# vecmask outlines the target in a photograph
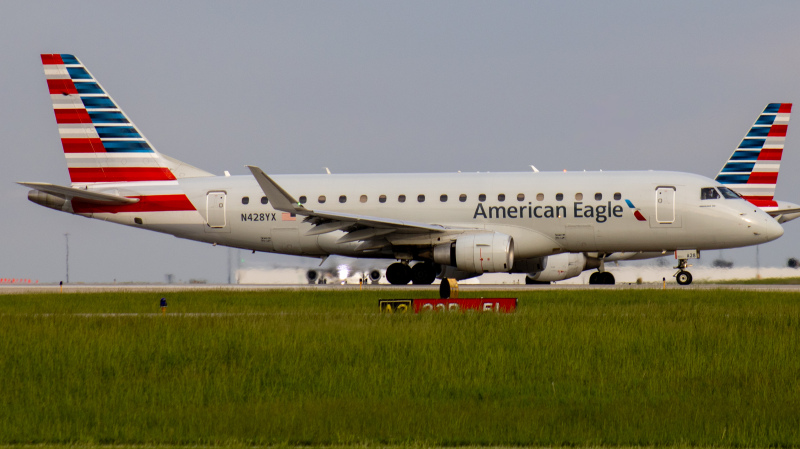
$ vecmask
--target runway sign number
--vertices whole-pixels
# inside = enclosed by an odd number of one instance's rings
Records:
[[[380,311],[388,313],[405,313],[411,310],[416,313],[423,311],[448,311],[471,310],[486,312],[510,313],[515,311],[517,306],[517,298],[461,298],[459,299],[413,299],[391,300],[379,300]]]

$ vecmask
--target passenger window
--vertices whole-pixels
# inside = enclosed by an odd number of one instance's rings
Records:
[[[498,195],[498,201],[501,202],[505,201],[505,194],[501,194],[503,193],[499,194]]]
[[[419,196],[418,194],[418,202],[422,203],[423,202],[425,201],[425,196],[424,194],[420,194]]]
[[[544,199],[544,194],[542,193],[538,193],[536,197],[537,201],[543,201]]]
[[[346,203],[347,199],[348,198],[344,195],[341,195],[339,198],[339,202],[342,203]]]
[[[619,192],[613,194],[615,195],[613,196],[614,200],[618,200],[617,201],[621,200],[621,193],[617,193]]]
[[[465,194],[461,194],[459,197],[459,201],[462,202],[466,202],[467,200],[467,195]]]
[[[326,201],[326,196],[324,195],[320,195],[318,199],[318,201],[320,204],[324,204]]]
[[[480,202],[484,202],[486,199],[486,195],[484,194],[479,194],[479,200]]]
[[[398,202],[403,203],[406,201],[406,196],[402,194],[398,196]]]
[[[307,197],[303,195],[304,196],[300,196],[298,200],[300,204],[305,204],[307,201]]]
[[[447,202],[448,198],[448,195],[444,194],[443,194],[441,195],[440,196],[440,202]]]
[[[366,203],[368,199],[367,195],[361,195],[360,198],[360,202],[362,203]]]
[[[708,187],[706,188],[702,188],[701,191],[701,200],[718,199],[720,198],[720,194],[717,191],[717,190],[712,187]]]
[[[245,205],[249,204],[249,197],[245,197],[247,196],[244,197],[243,196],[241,201],[243,205]]]
[[[601,201],[602,199],[602,193],[596,193],[594,197],[596,201]]]
[[[583,197],[582,193],[576,193],[575,195],[575,199],[579,201],[583,199]]]
[[[525,195],[523,193],[519,193],[517,196],[517,200],[521,202],[525,200]]]
[[[562,193],[558,193],[555,195],[555,199],[558,201],[562,201],[563,199],[563,195]]]
[[[380,195],[379,198],[379,202],[381,203],[385,203],[387,199],[386,195]]]
[[[262,196],[260,201],[262,202],[260,203],[265,205],[268,204],[268,198],[266,196]]]

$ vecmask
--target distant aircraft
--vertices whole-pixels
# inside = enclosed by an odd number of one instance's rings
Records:
[[[772,199],[792,104],[769,104],[715,180],[693,174],[661,171],[402,174],[342,174],[269,176],[256,166],[248,166],[251,176],[218,176],[159,153],[75,56],[65,54],[44,54],[42,59],[72,186],[25,182],[30,201],[57,210],[204,242],[251,250],[317,257],[333,255],[397,260],[386,269],[386,279],[393,284],[431,284],[437,276],[463,279],[489,272],[527,273],[529,283],[566,279],[595,268],[589,283],[614,284],[614,276],[605,270],[606,261],[638,259],[674,254],[678,262],[677,283],[691,284],[688,261],[699,256],[699,251],[755,245],[773,240],[783,235],[782,223],[800,216],[800,206]]]

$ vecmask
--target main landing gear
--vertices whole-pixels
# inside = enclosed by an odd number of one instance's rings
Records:
[[[691,266],[687,264],[687,259],[679,259],[678,267],[674,267],[679,270],[674,276],[676,280],[679,285],[688,285],[692,283],[692,277],[691,273],[685,270],[689,266]]]
[[[591,274],[589,280],[589,284],[611,285],[615,285],[615,279],[612,273],[603,271],[599,271]]]
[[[389,282],[394,285],[405,285],[411,282],[417,285],[429,285],[433,283],[438,272],[437,267],[434,263],[428,262],[418,262],[413,267],[409,265],[407,261],[390,264],[386,271],[386,277]]]

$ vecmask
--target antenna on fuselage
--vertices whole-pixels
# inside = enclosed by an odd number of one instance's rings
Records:
[[[530,165],[530,166],[533,171],[533,172],[538,173],[539,171],[534,165]]]
[[[323,167],[326,171],[329,176],[331,173],[330,169],[327,167]]]

